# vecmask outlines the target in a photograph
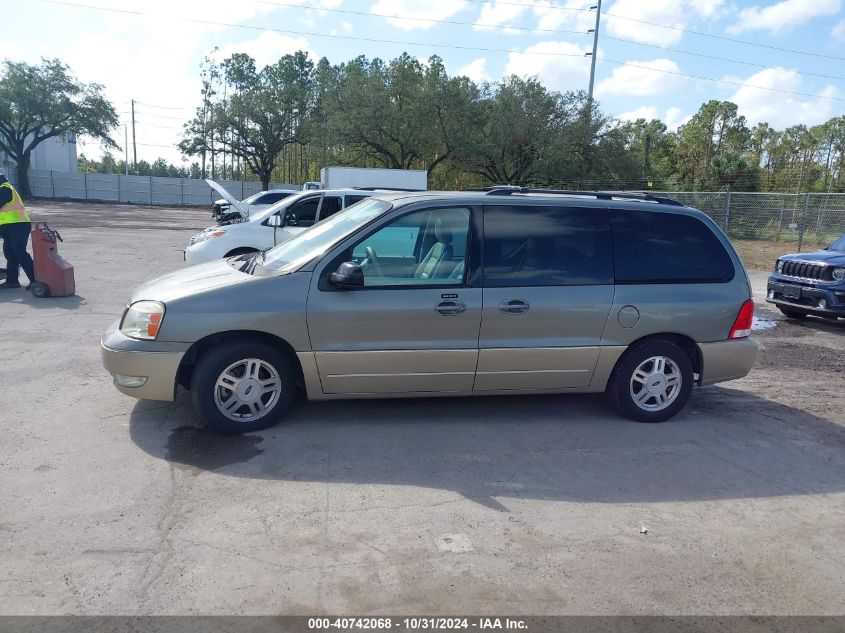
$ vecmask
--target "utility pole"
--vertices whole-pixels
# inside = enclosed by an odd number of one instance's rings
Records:
[[[584,114],[583,147],[581,161],[581,187],[588,173],[590,161],[592,136],[591,132],[593,97],[595,73],[600,22],[601,8],[601,0],[596,0],[597,4],[590,7],[590,10],[596,10],[595,28],[588,31],[593,33],[593,43],[592,52],[584,54],[591,57],[591,66],[587,102]]]
[[[135,118],[134,99],[132,99],[131,102],[132,129],[133,131],[133,172],[137,172],[137,156],[136,137]]]
[[[596,11],[595,28],[587,32],[593,32],[593,44],[591,56],[591,67],[588,94],[588,101],[587,105],[590,116],[593,100],[594,85],[596,62],[599,33],[601,10],[601,0],[597,0],[597,4],[589,8]]]
[[[124,124],[125,138],[124,148],[125,152],[125,175],[129,175],[128,162],[128,129],[126,124]]]

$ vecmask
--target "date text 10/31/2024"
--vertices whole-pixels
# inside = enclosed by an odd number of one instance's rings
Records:
[[[472,618],[452,617],[406,617],[402,618],[380,617],[375,618],[359,617],[354,618],[330,617],[308,618],[308,630],[473,630],[527,630],[527,625],[524,620],[498,617],[476,617]]]

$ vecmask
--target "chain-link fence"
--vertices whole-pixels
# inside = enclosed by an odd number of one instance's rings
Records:
[[[764,242],[781,245],[786,250],[812,250],[828,245],[838,237],[845,234],[845,194],[811,194],[692,192],[654,192],[666,196],[707,213],[726,233],[735,242]]]

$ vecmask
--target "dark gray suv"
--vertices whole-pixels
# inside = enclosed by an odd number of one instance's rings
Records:
[[[753,310],[749,281],[728,239],[705,214],[668,199],[632,194],[581,192],[536,192],[509,187],[481,192],[424,192],[383,194],[351,206],[270,251],[213,262],[166,275],[136,290],[123,315],[106,333],[102,342],[103,361],[121,392],[138,398],[173,400],[177,384],[190,389],[201,416],[219,432],[236,433],[268,427],[282,418],[300,384],[311,399],[605,392],[623,414],[638,421],[657,422],[671,418],[686,404],[693,386],[744,377],[755,362],[756,344],[749,339]]]

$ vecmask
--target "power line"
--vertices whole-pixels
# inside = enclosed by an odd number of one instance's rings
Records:
[[[336,13],[356,15],[360,16],[399,20],[405,20],[428,23],[445,24],[507,30],[515,30],[533,32],[579,34],[586,34],[580,30],[568,30],[509,26],[443,19],[433,19],[414,16],[407,16],[340,9],[325,8],[313,5],[276,2],[269,0],[252,0],[257,3],[272,6],[277,6],[306,9]],[[584,9],[576,9],[581,11]]]
[[[608,39],[646,47],[654,48],[692,56],[738,64],[770,70],[777,70],[783,68],[764,65],[746,61],[722,57],[680,49],[652,44],[649,44],[623,38],[602,34],[602,39]],[[815,77],[845,81],[845,77],[788,69],[797,74]]]
[[[145,121],[136,119],[136,124],[142,127],[149,127],[158,129],[173,130],[177,130],[181,131],[184,129],[180,126],[168,126],[152,124]]]
[[[315,10],[336,13],[388,19],[397,19],[428,23],[443,24],[510,30],[556,34],[569,34],[588,35],[589,31],[577,30],[553,29],[534,27],[535,28],[506,25],[499,25],[443,19],[432,19],[413,16],[402,16],[353,10],[324,8],[313,5],[289,3],[270,0],[253,0],[258,3],[267,5]],[[606,39],[715,60],[765,69],[777,69],[775,67],[749,62],[742,60],[721,57],[632,40],[603,34],[601,39]],[[514,6],[540,7],[572,11],[588,12],[592,10],[578,8],[543,5],[508,3],[499,2],[499,4],[510,4]],[[845,77],[794,70],[796,74],[845,81]],[[602,15],[625,19],[627,18],[605,12]],[[653,23],[648,23],[655,26],[670,27]]]
[[[375,43],[484,51],[560,57],[582,57],[582,53],[570,53],[475,47],[445,44],[402,41],[342,35],[336,35],[290,30],[250,25],[245,25],[182,17],[172,19],[187,22],[257,31],[270,31],[279,33],[358,41],[366,41]],[[604,61],[623,66],[633,67],[662,73],[707,81],[780,93],[839,101],[845,101],[843,98],[784,90],[751,84],[682,73],[607,58],[603,58]],[[130,15],[147,16],[151,14],[138,11],[80,4],[58,0],[40,0],[48,3]],[[161,115],[146,115],[161,118],[185,119],[175,117],[165,117]]]
[[[137,112],[136,110],[136,114],[140,114],[146,117],[157,119],[173,120],[182,121],[186,121],[187,117],[181,117],[162,115],[158,115],[146,112]],[[122,111],[123,114],[129,114],[129,111]]]
[[[135,100],[135,104],[157,109],[174,110],[191,110],[194,108],[183,107],[165,106],[146,103]]]
[[[368,37],[318,33],[275,28],[267,26],[260,26],[221,22],[184,17],[174,17],[173,20],[215,26],[220,26],[258,31],[269,31],[284,34],[368,42],[384,44],[407,45],[491,52],[514,53],[558,57],[582,57],[582,53],[557,53],[538,51],[522,51],[518,49],[509,49],[463,46],[459,45],[392,40]],[[148,17],[153,14],[138,11],[82,4],[57,0],[40,0],[47,3],[117,13]]]
[[[662,24],[640,19],[606,12],[602,12],[604,16],[686,33],[752,46],[789,53],[816,57],[841,61],[845,61],[845,57],[829,55],[813,52],[781,47],[704,32],[670,25]],[[590,10],[582,8],[563,7],[547,4],[511,2],[504,0],[495,0],[498,5],[515,6],[526,8],[542,8],[566,11],[579,11],[584,12]],[[491,0],[468,0],[477,3],[487,2]]]
[[[618,65],[643,69],[678,76],[723,84],[756,89],[786,94],[838,101],[845,101],[844,98],[786,90],[755,85],[723,79],[719,79],[661,69],[630,62],[624,62],[607,58],[602,58],[602,61],[613,63]]]

